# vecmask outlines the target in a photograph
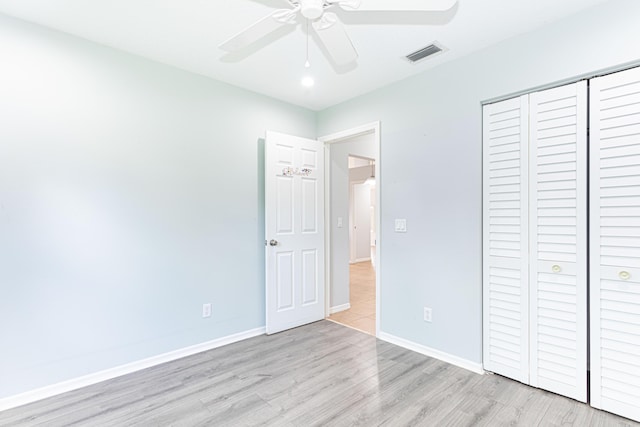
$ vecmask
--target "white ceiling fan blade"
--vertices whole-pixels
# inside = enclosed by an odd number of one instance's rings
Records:
[[[336,14],[329,12],[325,12],[321,19],[313,22],[313,27],[321,41],[337,65],[343,65],[351,63],[357,59],[358,55],[343,25],[338,18]]]
[[[242,49],[281,27],[284,25],[295,24],[295,20],[298,9],[282,9],[274,11],[273,13],[263,18],[233,37],[219,45],[220,49],[231,52]]]
[[[445,11],[451,9],[457,2],[457,0],[334,0],[329,2],[337,4],[343,9],[349,11],[397,11],[402,12],[411,11],[424,12],[435,11]]]

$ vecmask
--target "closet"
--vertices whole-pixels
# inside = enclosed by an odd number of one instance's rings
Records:
[[[483,106],[483,361],[485,369],[586,403],[589,389],[591,405],[635,419],[640,418],[640,219],[640,68],[533,93]],[[590,350],[591,368],[590,385],[588,378],[588,356]]]
[[[586,280],[587,258],[587,148],[586,127],[587,99],[585,81],[489,105],[484,108],[484,245],[484,365],[487,370],[585,402],[587,393],[587,312],[587,287]]]

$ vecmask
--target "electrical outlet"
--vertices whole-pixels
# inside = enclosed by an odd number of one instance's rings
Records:
[[[432,322],[432,309],[427,307],[424,307],[424,321],[427,322]]]
[[[212,313],[212,307],[211,303],[207,303],[202,305],[202,316],[203,318],[207,318],[211,317]]]

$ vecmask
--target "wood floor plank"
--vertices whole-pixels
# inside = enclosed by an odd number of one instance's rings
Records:
[[[393,426],[394,422],[398,421],[403,425],[440,425],[447,422],[447,418],[465,397],[469,395],[469,390],[474,384],[482,379],[480,375],[469,373],[471,375],[447,378],[438,376],[439,382],[425,393],[414,396],[412,404],[395,417],[390,417],[384,420],[384,425]]]
[[[0,413],[0,426],[258,426],[447,426],[640,426],[632,421],[592,408],[587,405],[495,375],[478,375],[460,368],[376,339],[372,336],[329,321],[323,321],[270,336],[264,335],[144,370],[88,387]]]
[[[502,404],[502,407],[494,417],[492,421],[497,425],[503,426],[512,425],[529,425],[536,426],[540,424],[553,400],[553,395],[544,391],[529,387],[502,377],[496,376],[502,386],[497,393],[494,392],[490,397]]]

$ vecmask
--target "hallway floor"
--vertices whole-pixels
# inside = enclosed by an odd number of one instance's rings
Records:
[[[376,280],[375,271],[370,261],[368,261],[350,265],[350,299],[351,309],[330,315],[329,319],[339,323],[356,329],[375,336],[376,296]]]

